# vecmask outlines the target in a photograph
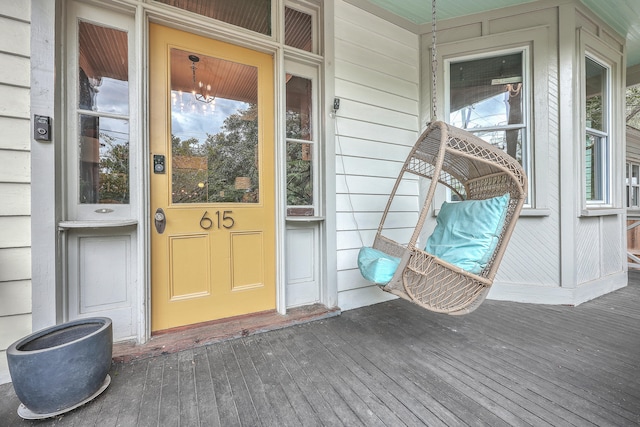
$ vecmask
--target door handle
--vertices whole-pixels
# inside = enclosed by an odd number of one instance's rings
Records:
[[[154,216],[154,222],[156,230],[160,235],[164,232],[166,224],[166,217],[164,212],[162,208],[158,208],[155,213]]]

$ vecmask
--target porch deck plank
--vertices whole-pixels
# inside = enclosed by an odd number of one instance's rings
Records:
[[[612,343],[607,344],[602,333],[596,330],[593,334],[595,335],[594,344],[587,346],[575,341],[567,332],[563,333],[560,326],[556,326],[557,333],[551,334],[541,331],[530,330],[526,337],[531,350],[528,354],[521,353],[515,357],[526,360],[527,357],[536,357],[539,362],[544,364],[544,369],[549,373],[550,381],[556,387],[567,388],[584,400],[591,403],[590,410],[605,417],[618,416],[623,420],[634,415],[631,411],[640,399],[633,390],[638,384],[628,381],[627,373],[638,368],[617,359],[618,354],[607,349]],[[624,384],[627,392],[632,394],[634,403],[631,408],[626,408],[617,404],[617,385]],[[508,343],[520,342],[521,338],[513,336]],[[516,360],[513,356],[508,360]],[[638,337],[635,342],[638,346]],[[522,328],[517,329],[522,332]]]
[[[268,389],[268,395],[271,406],[275,408],[280,421],[274,425],[293,426],[309,425],[314,426],[321,425],[315,413],[304,397],[281,361],[275,356],[271,344],[272,337],[262,335],[251,337],[245,343],[259,376]]]
[[[198,406],[198,397],[196,392],[195,363],[192,350],[187,350],[178,353],[178,381],[179,413],[180,424],[189,425],[200,425]]]
[[[179,394],[180,390],[179,385],[179,368],[178,359],[179,353],[168,354],[164,359],[163,373],[160,391],[160,401],[158,418],[160,425],[174,426],[180,424],[180,398]]]
[[[235,403],[233,394],[219,345],[217,345],[207,347],[207,358],[211,375],[211,380],[213,384],[214,393],[221,426],[233,426],[240,425],[240,421],[237,408]]]
[[[325,390],[335,406],[341,411],[338,415],[341,420],[345,420],[345,424],[354,425],[382,425],[380,420],[367,406],[360,396],[349,387],[343,379],[344,371],[338,366],[334,366],[327,360],[326,349],[307,328],[301,328],[291,338],[291,343],[297,347],[295,351],[302,364],[311,367],[312,373],[319,380],[326,383],[330,388]]]
[[[350,425],[358,425],[360,422],[357,416],[340,396],[324,375],[315,364],[309,362],[309,360],[303,356],[303,351],[294,340],[295,336],[300,332],[297,327],[289,328],[290,329],[273,332],[280,340],[276,342],[291,355],[291,359],[289,363],[295,366],[289,371],[298,373],[298,382],[304,382],[307,398],[311,401],[316,409],[316,413],[321,414],[323,420],[330,425],[339,425],[340,422]],[[338,420],[338,424],[333,423]]]
[[[221,426],[211,372],[206,347],[201,347],[193,350],[193,355],[195,366],[196,390],[198,406],[198,410],[200,425],[204,425],[214,427],[219,427]]]
[[[438,315],[401,300],[397,300],[343,313],[336,317],[159,356],[112,365],[112,384],[101,396],[78,409],[47,421],[21,421],[16,412],[19,402],[10,384],[0,386],[0,425],[5,426],[112,426],[186,426],[387,425],[428,426],[500,425],[635,426],[640,422],[640,273],[630,272],[630,286],[577,307],[531,305],[487,300],[475,313],[462,317]]]
[[[147,360],[141,361],[137,364],[130,364],[136,366],[139,370],[145,372],[145,378],[140,398],[140,410],[138,416],[138,426],[145,427],[157,426],[159,417],[159,409],[161,402],[162,378],[163,380],[164,362],[165,358],[152,358]]]

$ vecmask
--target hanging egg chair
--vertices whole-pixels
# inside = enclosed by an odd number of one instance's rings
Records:
[[[406,160],[391,192],[372,246],[360,249],[358,264],[364,277],[381,285],[384,290],[418,304],[432,311],[451,314],[466,314],[477,308],[487,296],[527,195],[527,180],[524,170],[514,158],[469,132],[451,126],[441,121],[432,122],[418,139]],[[401,182],[407,178],[407,174],[430,180],[426,197],[409,243],[405,245],[383,235],[384,226]],[[438,184],[446,186],[459,202],[444,203],[440,210],[436,227],[423,248],[416,246],[430,212]]]

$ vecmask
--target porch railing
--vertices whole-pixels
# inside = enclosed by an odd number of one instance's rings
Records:
[[[640,269],[640,214],[627,214],[627,249],[628,269]]]

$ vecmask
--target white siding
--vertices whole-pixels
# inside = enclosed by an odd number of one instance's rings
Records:
[[[363,279],[357,268],[357,254],[361,245],[371,245],[389,194],[403,162],[421,129],[419,122],[419,55],[418,36],[342,1],[335,1],[335,95],[342,100],[335,119],[336,133],[336,175],[338,294],[338,305],[344,310],[380,302],[391,297]],[[409,181],[401,187],[400,192],[403,196],[388,220],[394,236],[401,241],[407,241],[416,221],[418,206],[418,181]]]
[[[640,163],[640,130],[630,127],[626,127],[626,157],[627,161],[635,163]]]
[[[532,192],[529,196],[531,207],[525,209],[517,225],[489,296],[494,298],[536,302],[575,304],[600,295],[605,287],[599,286],[614,276],[617,287],[625,282],[623,248],[623,226],[619,210],[606,212],[606,217],[585,217],[582,213],[581,142],[583,137],[580,125],[580,90],[579,71],[581,65],[577,30],[590,33],[613,52],[622,52],[621,41],[595,20],[586,18],[579,3],[531,2],[520,6],[439,22],[438,29],[439,80],[444,76],[444,59],[528,45],[532,88],[531,142],[533,165],[529,176]],[[422,55],[422,113],[425,118],[430,111],[430,57]],[[614,204],[617,209],[620,203],[618,185],[621,181],[621,145],[614,147]],[[444,81],[438,81],[438,117],[444,115]],[[430,46],[431,35],[422,36],[423,46]]]
[[[560,226],[559,169],[558,158],[559,136],[557,119],[559,110],[558,101],[559,93],[557,53],[557,10],[554,6],[541,9],[530,4],[521,10],[512,9],[471,16],[438,24],[438,54],[450,58],[462,57],[481,52],[491,53],[502,49],[529,46],[530,80],[535,91],[532,95],[530,153],[533,159],[532,170],[529,177],[533,191],[529,196],[530,208],[525,208],[526,214],[520,218],[501,264],[492,291],[492,295],[504,284],[513,287],[529,286],[536,287],[557,287],[560,281],[560,247],[559,232]],[[431,66],[429,55],[424,55],[422,66],[423,73],[422,88],[424,103],[423,110],[424,114],[430,113]],[[437,100],[438,117],[445,120],[444,81],[439,80]],[[431,34],[422,36],[422,45],[431,46]],[[444,75],[444,61],[441,57],[440,63],[439,78]]]
[[[618,37],[614,36],[610,29],[584,11],[577,8],[575,12],[575,26],[579,35],[578,41],[591,53],[607,59],[610,70],[612,107],[611,112],[613,122],[609,131],[612,145],[611,162],[612,173],[611,194],[611,205],[622,210],[626,206],[625,185],[625,154],[624,140],[625,124],[624,106],[626,81],[624,77],[623,62],[624,42]],[[575,249],[577,280],[576,286],[587,287],[598,282],[602,283],[608,281],[611,276],[626,279],[625,239],[626,229],[622,214],[608,215],[594,218],[582,216],[581,211],[575,220],[576,236]],[[582,46],[578,52],[580,64],[584,61]],[[582,109],[585,101],[581,100],[578,112]],[[582,142],[582,129],[578,136]],[[620,280],[625,285],[627,280]],[[591,260],[592,264],[587,264]]]
[[[18,0],[0,0],[0,82],[0,166],[0,231],[0,315],[0,384],[10,380],[6,364],[5,350],[13,342],[31,332],[31,317],[30,184],[29,83],[30,67],[29,32],[30,2]]]

